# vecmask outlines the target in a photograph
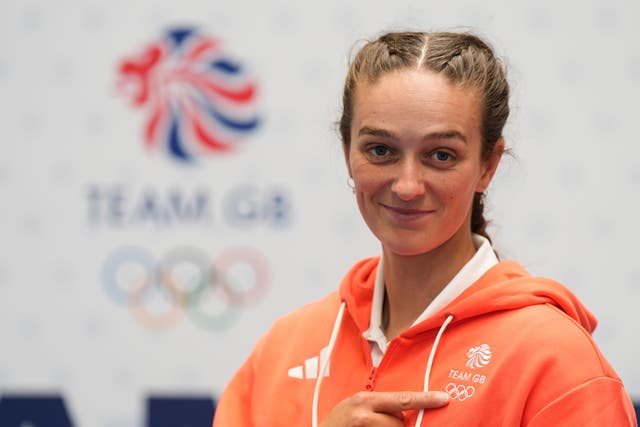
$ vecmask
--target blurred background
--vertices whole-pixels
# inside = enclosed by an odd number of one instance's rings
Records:
[[[388,30],[471,29],[487,38],[507,63],[513,92],[511,116],[505,136],[514,156],[505,158],[488,194],[490,232],[501,258],[515,258],[534,274],[555,278],[571,288],[600,319],[595,338],[634,399],[640,400],[639,332],[640,268],[638,263],[640,159],[638,120],[640,92],[640,53],[632,40],[640,40],[639,3],[628,1],[509,1],[394,2],[194,1],[8,0],[0,5],[0,265],[0,425],[137,426],[208,425],[216,398],[258,339],[278,316],[333,291],[352,263],[381,251],[359,216],[348,183],[335,122],[340,116],[341,89],[349,57],[361,41]],[[171,414],[189,414],[171,425]]]

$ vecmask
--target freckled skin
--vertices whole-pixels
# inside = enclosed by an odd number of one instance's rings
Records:
[[[357,203],[367,225],[382,243],[384,251],[407,256],[422,254],[435,250],[447,242],[471,242],[470,228],[471,210],[474,193],[486,190],[496,169],[500,155],[483,162],[481,155],[481,103],[473,90],[453,85],[440,75],[422,70],[400,70],[383,76],[373,83],[359,83],[355,93],[350,145],[345,153],[348,170],[354,180]]]

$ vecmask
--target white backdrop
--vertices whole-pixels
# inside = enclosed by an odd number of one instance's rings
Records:
[[[143,402],[148,395],[192,393],[215,397],[274,318],[335,289],[341,277],[356,260],[380,251],[360,218],[347,183],[335,122],[338,118],[342,84],[349,54],[357,41],[391,29],[472,29],[486,36],[507,60],[514,94],[507,138],[515,156],[502,164],[488,196],[495,245],[503,258],[516,258],[533,273],[553,277],[567,284],[600,319],[595,338],[633,396],[640,398],[639,325],[634,315],[640,301],[638,250],[640,151],[637,128],[640,96],[639,3],[630,1],[416,2],[171,1],[10,1],[0,5],[0,192],[0,393],[52,391],[63,395],[75,426],[138,426],[144,423]],[[118,65],[176,26],[191,26],[220,41],[226,52],[239,61],[259,88],[253,109],[261,124],[242,138],[231,154],[199,155],[196,164],[181,164],[162,147],[147,150],[141,137],[147,110],[132,108],[128,98],[117,90]],[[239,309],[235,318],[209,329],[186,317],[173,319],[161,327],[146,324],[111,295],[104,278],[109,258],[133,245],[156,259],[181,248],[184,256],[198,250],[213,259],[240,245],[244,255],[258,253],[269,269],[262,277],[269,287],[259,298]],[[171,211],[172,196],[195,200],[198,194],[206,200],[207,216],[194,220],[152,216],[164,209]],[[236,265],[236,280],[245,291],[256,277],[247,265]],[[135,286],[136,269],[118,275],[122,288]],[[277,218],[271,209],[274,195],[285,201]],[[237,215],[254,213],[259,214],[239,224]],[[211,314],[222,308],[210,299],[207,308]],[[227,207],[237,207],[236,216],[228,215]],[[162,300],[150,310],[163,310]],[[194,273],[183,265],[182,276]]]

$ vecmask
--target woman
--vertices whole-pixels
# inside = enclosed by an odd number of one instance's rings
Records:
[[[219,403],[214,423],[215,427],[303,425],[342,426],[392,426],[447,425],[527,426],[636,425],[633,408],[620,380],[589,336],[597,321],[569,290],[552,280],[530,276],[516,261],[498,261],[490,245],[483,216],[483,197],[504,152],[503,128],[508,116],[509,89],[503,68],[488,45],[474,35],[453,33],[389,33],[365,45],[353,60],[345,84],[340,128],[347,168],[362,217],[382,245],[382,256],[361,261],[345,276],[338,291],[277,321],[232,380]]]

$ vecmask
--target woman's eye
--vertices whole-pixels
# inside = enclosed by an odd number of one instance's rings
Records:
[[[382,157],[387,156],[391,153],[389,148],[383,145],[377,145],[370,148],[369,147],[369,152],[372,154],[377,157]]]
[[[453,160],[453,156],[451,153],[444,151],[438,151],[433,154],[433,158],[438,161],[441,162],[445,162]]]

